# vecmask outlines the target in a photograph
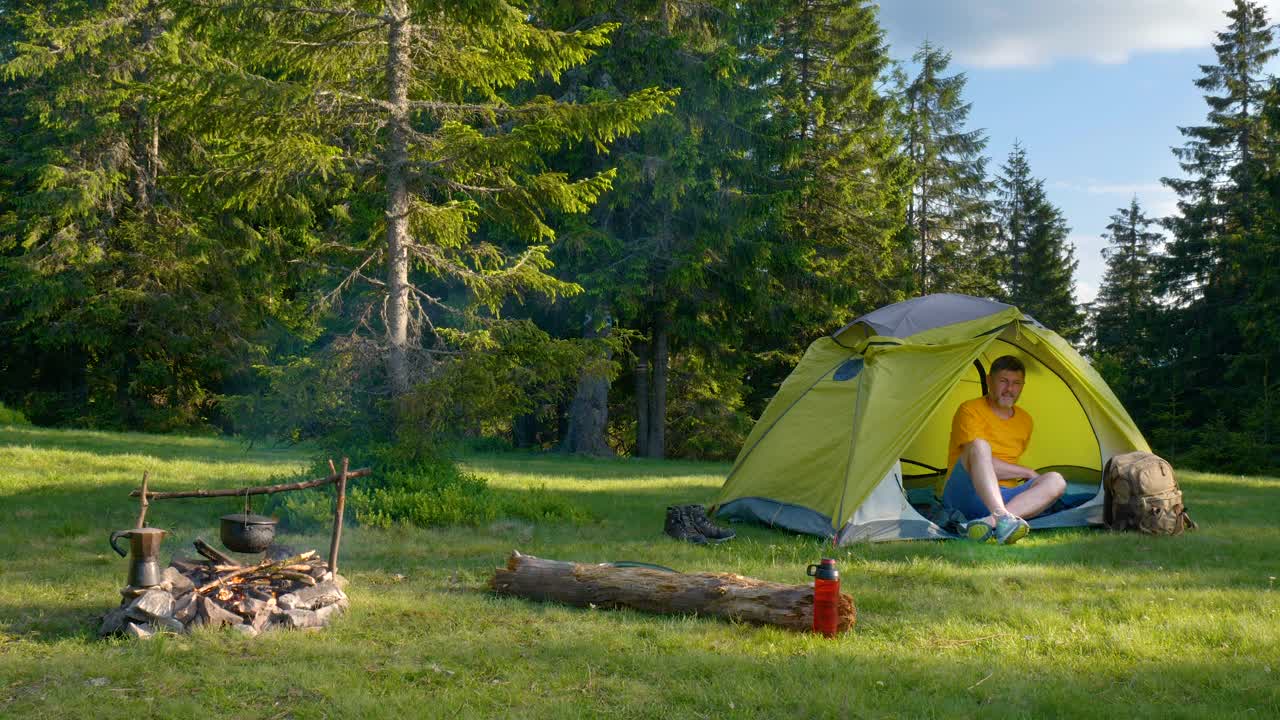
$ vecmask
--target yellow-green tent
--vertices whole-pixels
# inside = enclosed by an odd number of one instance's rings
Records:
[[[951,537],[908,504],[905,491],[914,487],[940,487],[945,478],[951,418],[960,402],[983,395],[986,370],[995,358],[1007,354],[1020,358],[1028,370],[1020,405],[1034,419],[1033,437],[1020,463],[1034,468],[1059,470],[1069,479],[1069,494],[1093,493],[1092,499],[1073,508],[1033,519],[1032,527],[1059,527],[1102,523],[1101,468],[1112,455],[1150,448],[1117,398],[1093,368],[1061,337],[1011,305],[962,295],[938,294],[899,303],[868,313],[831,336],[815,341],[775,395],[748,437],[714,504],[719,518],[745,520],[833,538],[839,542]]]

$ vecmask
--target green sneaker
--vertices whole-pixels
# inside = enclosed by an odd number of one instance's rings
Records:
[[[1012,545],[1028,535],[1030,531],[1030,525],[1022,518],[1010,514],[1000,516],[994,529],[993,534],[1000,544]]]
[[[995,529],[983,520],[974,520],[961,524],[961,535],[971,540],[978,542],[985,542],[992,539]]]

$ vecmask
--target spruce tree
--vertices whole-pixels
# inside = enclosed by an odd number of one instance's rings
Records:
[[[1008,268],[1004,283],[1010,302],[1069,340],[1077,340],[1083,328],[1083,315],[1075,301],[1074,273],[1078,265],[1072,245],[1067,240],[1069,231],[1061,212],[1046,196],[1043,180],[1033,177],[1023,148],[1016,143],[997,183],[1002,192],[999,202]]]
[[[1268,248],[1274,246],[1274,208],[1277,202],[1272,183],[1277,137],[1270,113],[1272,84],[1265,67],[1277,54],[1273,30],[1261,3],[1237,0],[1226,14],[1230,24],[1216,35],[1216,64],[1202,66],[1196,85],[1204,91],[1208,111],[1205,124],[1180,128],[1187,143],[1174,150],[1185,176],[1163,181],[1179,195],[1178,214],[1166,221],[1171,237],[1167,259],[1162,263],[1157,285],[1171,305],[1160,326],[1166,331],[1160,342],[1180,348],[1176,358],[1159,372],[1179,375],[1188,391],[1184,403],[1194,419],[1220,418],[1220,427],[1242,438],[1226,456],[1258,458],[1275,450],[1273,437],[1275,342],[1270,333],[1259,331],[1276,306],[1256,290],[1269,286],[1275,263]],[[1200,450],[1221,459],[1221,448],[1234,443],[1205,443]]]
[[[266,324],[287,329],[295,324],[282,289],[292,255],[285,232],[263,235],[250,215],[229,220],[211,198],[186,193],[175,178],[199,173],[200,126],[180,123],[177,108],[191,99],[190,92],[166,93],[176,74],[175,60],[189,40],[188,27],[175,17],[170,4],[146,0],[123,0],[107,3],[11,1],[0,15],[9,38],[2,58],[7,140],[0,144],[0,176],[8,189],[0,217],[0,375],[8,394],[40,422],[159,429],[208,422],[218,394],[235,374],[263,357]],[[201,57],[187,57],[189,66],[201,66]],[[287,228],[297,236],[304,221]]]
[[[1158,308],[1155,291],[1154,260],[1162,239],[1161,234],[1150,229],[1156,221],[1146,216],[1135,196],[1128,206],[1117,210],[1103,235],[1109,244],[1101,251],[1107,265],[1097,297],[1092,306],[1094,352],[1113,356],[1128,369],[1135,370],[1147,362],[1151,344],[1151,333]]]
[[[806,0],[769,3],[678,3],[662,0],[619,7],[569,4],[584,15],[599,9],[611,18],[628,17],[615,44],[586,67],[621,92],[651,81],[681,89],[673,112],[617,145],[617,191],[605,197],[590,218],[596,222],[565,248],[589,293],[605,298],[619,329],[639,331],[630,387],[636,404],[637,453],[657,457],[666,452],[668,368],[677,357],[723,389],[742,385],[724,379],[751,374],[761,404],[809,340],[796,329],[829,330],[893,296],[891,277],[900,265],[891,242],[902,221],[906,169],[898,150],[899,140],[889,125],[892,100],[878,90],[888,63],[882,34],[871,4]],[[722,417],[737,413],[738,398],[725,396]]]
[[[224,120],[210,156],[220,164],[210,181],[228,192],[232,207],[250,208],[272,202],[277,193],[300,182],[325,182],[353,189],[353,200],[333,218],[334,242],[346,255],[347,272],[337,289],[368,288],[360,323],[379,334],[392,394],[403,395],[440,354],[482,348],[493,339],[484,330],[508,298],[531,292],[553,295],[577,292],[578,286],[551,275],[550,246],[556,238],[552,216],[585,212],[610,185],[615,172],[608,168],[575,179],[547,161],[567,144],[585,143],[601,151],[671,105],[671,94],[650,88],[622,97],[590,97],[581,102],[519,92],[524,85],[545,78],[554,81],[604,47],[614,26],[596,24],[569,33],[540,26],[522,6],[503,0],[458,3],[423,0],[342,0],[313,5],[214,0],[185,4],[211,53],[224,50],[236,61],[217,77],[191,78]]]
[[[1036,182],[1026,158],[1025,148],[1016,140],[996,182],[996,205],[1000,230],[1000,245],[1002,252],[1000,277],[1006,296],[1012,300],[1016,289],[1024,284],[1024,265],[1022,260],[1026,249],[1030,210],[1027,203],[1033,186]]]
[[[1202,76],[1194,82],[1202,90],[1209,109],[1205,125],[1180,128],[1187,144],[1173,150],[1187,178],[1164,178],[1164,182],[1179,195],[1178,214],[1168,220],[1172,238],[1164,286],[1182,308],[1204,299],[1212,303],[1229,302],[1233,256],[1240,247],[1238,231],[1250,225],[1257,189],[1253,181],[1260,165],[1272,155],[1260,111],[1268,85],[1264,67],[1278,53],[1264,7],[1255,1],[1237,0],[1226,14],[1231,21],[1227,29],[1218,33],[1214,47],[1218,64],[1201,66]]]
[[[912,58],[920,70],[910,82],[900,81],[903,104],[905,147],[914,175],[904,234],[907,243],[914,249],[916,286],[920,294],[935,292],[958,292],[981,296],[999,296],[998,279],[994,272],[993,227],[988,196],[990,189],[983,152],[988,142],[983,132],[964,127],[972,104],[964,101],[965,74],[945,75],[951,55],[926,41]]]
[[[767,262],[756,277],[769,288],[754,328],[762,339],[757,348],[785,348],[784,354],[773,355],[771,377],[796,359],[812,337],[796,331],[830,332],[860,313],[900,298],[900,280],[910,262],[896,240],[904,220],[911,172],[893,124],[894,99],[881,89],[888,82],[889,59],[874,5],[864,2],[796,0],[755,6],[762,31],[751,52],[755,82],[764,100],[757,134],[763,141],[754,152],[761,167],[759,192],[772,200],[767,229]],[[762,392],[772,394],[773,384],[762,384]]]
[[[616,142],[607,157],[588,147],[563,154],[564,166],[592,170],[608,164],[618,168],[613,187],[589,213],[569,222],[555,256],[557,265],[584,287],[583,295],[562,303],[574,316],[564,324],[589,336],[605,329],[607,322],[619,337],[632,338],[628,353],[615,355],[630,371],[613,394],[631,407],[625,414],[635,429],[634,452],[640,456],[663,457],[667,449],[668,404],[673,400],[670,371],[678,355],[740,345],[741,328],[730,320],[735,295],[746,293],[754,236],[736,232],[754,203],[743,190],[743,158],[749,153],[745,129],[753,116],[739,77],[734,74],[736,9],[731,4],[653,0],[622,5],[612,2],[546,2],[542,11],[552,24],[571,26],[598,16],[620,23],[609,46],[571,74],[567,84],[579,93],[625,94],[654,85],[678,90],[672,111],[646,124],[640,132]],[[582,391],[591,390],[597,417],[602,416],[600,379],[583,378]],[[573,432],[592,422],[586,403],[573,404]],[[727,366],[741,363],[739,356],[715,352]],[[598,366],[583,370],[598,374]]]

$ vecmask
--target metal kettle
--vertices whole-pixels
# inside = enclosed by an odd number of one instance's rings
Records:
[[[158,558],[161,542],[167,531],[157,528],[137,528],[113,532],[110,537],[110,546],[122,557],[131,555],[128,584],[134,587],[148,587],[160,584],[162,575],[159,565]],[[127,554],[117,543],[118,538],[126,536],[130,538],[130,550]]]

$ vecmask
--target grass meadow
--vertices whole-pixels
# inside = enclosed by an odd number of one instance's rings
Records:
[[[709,548],[680,544],[660,534],[666,504],[710,501],[728,469],[725,464],[582,459],[518,454],[466,456],[465,465],[507,493],[554,493],[584,510],[588,520],[574,525],[501,520],[478,528],[347,528],[341,570],[350,580],[351,611],[323,633],[269,633],[253,640],[218,630],[141,642],[96,638],[96,617],[117,604],[128,566],[107,547],[109,532],[133,526],[138,504],[127,496],[147,469],[154,490],[245,486],[296,473],[309,461],[304,451],[243,446],[229,440],[0,427],[0,718],[353,718],[357,717],[670,718],[1270,718],[1280,713],[1280,479],[1181,473],[1190,511],[1203,529],[1180,538],[1153,538],[1083,529],[1037,532],[1013,548],[954,541],[860,545],[836,550],[844,590],[854,596],[860,616],[853,631],[835,639],[693,617],[661,617],[627,611],[583,610],[492,596],[486,583],[511,550],[562,560],[652,562],[687,571],[730,571],[781,582],[805,583],[804,566],[833,551],[817,539],[739,525],[737,540]],[[169,529],[162,556],[192,555],[190,541],[200,535],[216,543],[218,516],[237,508],[236,500],[196,500],[153,502],[148,524]],[[290,545],[328,551],[327,531],[282,537]]]

